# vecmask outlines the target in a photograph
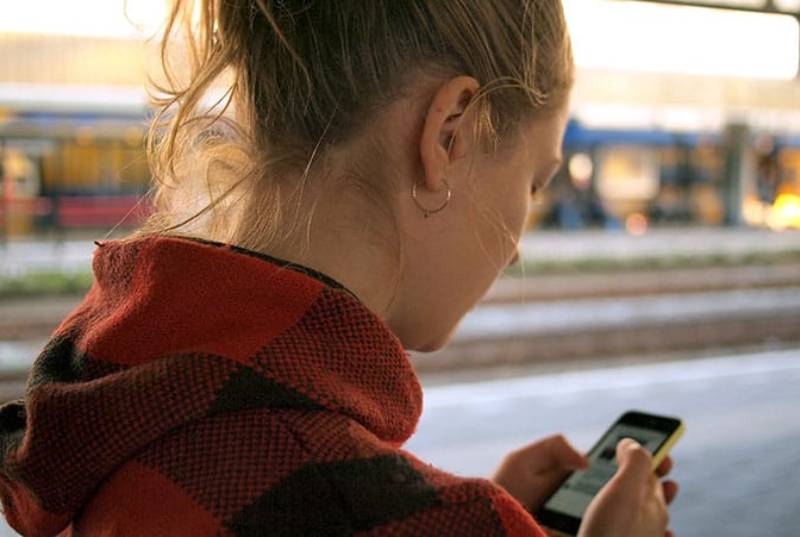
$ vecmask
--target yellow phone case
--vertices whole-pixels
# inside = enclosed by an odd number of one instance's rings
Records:
[[[685,430],[685,425],[682,420],[679,426],[666,441],[657,452],[653,454],[653,470],[656,470],[675,444],[681,437]]]

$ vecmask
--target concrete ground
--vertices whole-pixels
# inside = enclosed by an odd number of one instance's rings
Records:
[[[673,452],[675,467],[672,477],[679,481],[681,490],[671,509],[672,526],[679,537],[751,537],[762,534],[772,537],[796,537],[800,535],[800,375],[800,349],[789,350],[567,372],[540,374],[518,372],[515,377],[455,384],[443,382],[441,377],[422,377],[425,389],[424,412],[417,432],[405,447],[428,462],[455,474],[489,477],[506,453],[551,433],[562,432],[580,449],[587,450],[612,421],[629,408],[683,417],[688,430]]]
[[[775,232],[763,229],[741,228],[668,228],[664,229],[653,229],[641,236],[632,236],[624,232],[612,232],[601,230],[592,230],[575,232],[555,231],[533,232],[523,236],[521,250],[526,257],[533,259],[556,259],[561,261],[610,258],[618,260],[675,256],[738,257],[756,253],[766,254],[789,251],[800,252],[800,231]]]

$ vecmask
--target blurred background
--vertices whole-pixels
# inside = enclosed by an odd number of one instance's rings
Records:
[[[504,454],[549,433],[564,432],[580,449],[587,449],[619,414],[631,408],[681,416],[687,423],[687,434],[674,450],[675,475],[683,487],[672,509],[673,525],[679,536],[796,536],[800,531],[800,215],[800,0],[631,1],[615,0],[565,0],[579,71],[564,148],[565,165],[534,206],[521,247],[521,263],[507,271],[463,322],[450,346],[432,354],[411,354],[425,389],[425,408],[418,432],[406,448],[438,466],[458,474],[490,476]],[[147,214],[141,199],[151,181],[142,142],[151,111],[144,87],[147,73],[158,73],[157,43],[150,40],[165,16],[165,0],[30,0],[0,4],[0,398],[21,397],[28,368],[52,331],[91,285],[92,240],[125,235]]]

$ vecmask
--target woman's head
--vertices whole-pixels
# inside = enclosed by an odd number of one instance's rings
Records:
[[[156,179],[155,214],[141,231],[172,230],[230,242],[306,264],[339,279],[385,319],[408,349],[432,350],[444,344],[452,330],[514,256],[527,213],[531,188],[548,180],[558,158],[574,68],[560,0],[351,0],[342,2],[326,0],[176,0],[163,46],[181,45],[190,58],[191,78],[181,87],[171,79],[150,137],[153,169]],[[227,85],[226,102],[234,106],[203,108],[203,101],[215,83]],[[421,207],[434,209],[444,204],[449,189],[451,199],[442,210],[429,215]],[[182,41],[173,36],[178,28],[190,30]]]

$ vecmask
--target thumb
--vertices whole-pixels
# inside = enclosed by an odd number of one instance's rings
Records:
[[[630,438],[623,438],[617,445],[616,452],[619,469],[617,475],[618,479],[627,482],[632,485],[644,485],[649,479],[651,472],[652,457],[649,452],[636,441]]]

